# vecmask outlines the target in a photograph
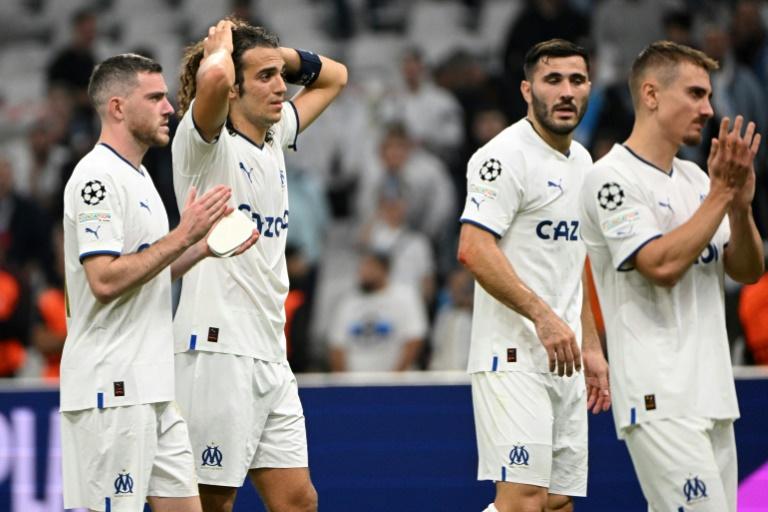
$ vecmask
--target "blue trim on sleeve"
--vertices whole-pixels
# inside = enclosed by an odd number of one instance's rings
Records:
[[[220,130],[219,134],[210,141],[207,141],[202,132],[194,120],[193,109],[195,107],[191,107],[189,111],[190,118],[194,128],[197,133],[202,141],[207,144],[213,144],[217,143],[219,139],[221,134],[221,130],[225,129],[223,124]]]
[[[97,408],[102,409],[104,408],[104,393],[102,392],[97,392]]]
[[[465,218],[461,218],[459,223],[469,224],[479,228],[492,234],[497,238],[502,238],[502,235],[498,233],[489,227],[484,225],[483,224],[473,220]]]
[[[99,250],[95,251],[92,251],[81,254],[79,258],[81,263],[89,257],[100,255],[108,255],[119,256],[122,254],[118,251],[104,250]]]
[[[630,410],[630,424],[632,425],[636,424],[636,408],[634,407],[633,406]]]
[[[189,349],[190,350],[195,350],[196,346],[197,335],[196,334],[192,334],[190,338]]]
[[[99,142],[98,144],[108,149],[114,153],[114,154],[128,165],[135,171],[144,176],[144,172],[139,168],[136,167],[112,147],[108,144],[104,142]]]
[[[289,148],[297,152],[297,142],[298,136],[301,130],[298,112],[293,102],[289,100],[288,102],[291,106],[293,110],[296,120],[296,126],[295,135],[293,143],[287,146]]]
[[[626,257],[615,269],[620,272],[625,272],[634,270],[634,266],[630,268],[622,268],[625,264],[635,256],[643,247],[652,241],[661,237],[661,234],[658,234],[651,237],[643,242]]]

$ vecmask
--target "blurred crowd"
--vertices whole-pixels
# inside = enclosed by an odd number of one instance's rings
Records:
[[[0,377],[56,377],[66,333],[61,224],[63,187],[77,161],[94,146],[99,127],[85,90],[93,65],[109,55],[132,51],[161,61],[172,96],[177,88],[181,49],[204,35],[209,24],[230,13],[277,32],[283,45],[312,49],[348,64],[351,82],[343,94],[298,141],[298,152],[286,154],[291,214],[287,259],[292,288],[286,304],[289,357],[295,371],[379,371],[464,369],[467,361],[474,285],[472,277],[455,262],[459,215],[465,200],[465,168],[469,155],[526,112],[519,90],[524,52],[536,42],[558,36],[580,43],[592,54],[590,107],[575,136],[597,159],[628,136],[633,115],[626,77],[633,58],[649,41],[668,39],[702,49],[721,64],[712,77],[715,118],[707,128],[714,131],[721,117],[742,114],[765,134],[768,117],[768,3],[756,0],[305,0],[208,2],[201,0],[4,0],[0,6]],[[768,276],[746,288],[726,282],[729,329],[734,364],[768,364]],[[162,195],[172,225],[178,221],[169,148],[151,149],[144,162]],[[768,238],[768,147],[758,157],[754,214],[764,239]],[[709,147],[684,148],[683,156],[704,166]]]

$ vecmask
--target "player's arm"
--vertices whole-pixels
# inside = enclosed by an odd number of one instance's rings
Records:
[[[344,349],[338,346],[331,346],[329,354],[329,358],[330,370],[333,372],[342,372],[346,371],[346,353]]]
[[[291,48],[280,47],[280,52],[285,62],[285,71],[286,81],[300,85],[306,85],[291,99],[297,111],[299,120],[299,131],[306,129],[328,106],[338,95],[347,83],[348,75],[346,66],[327,57],[299,51]]]
[[[557,369],[559,375],[572,375],[574,366],[578,372],[581,368],[581,356],[573,331],[552,310],[548,305],[519,278],[509,261],[500,250],[492,233],[468,223],[464,223],[461,229],[458,253],[458,259],[473,275],[479,284],[495,298],[508,307],[532,321],[535,325],[538,337],[544,346],[548,355],[550,371]]]
[[[407,341],[403,346],[396,366],[395,371],[406,371],[412,369],[423,347],[423,340],[420,338],[415,338]]]
[[[208,257],[216,257],[210,249],[208,245],[208,239],[209,231],[207,235],[189,248],[171,263],[171,274],[174,281],[182,276],[201,260]],[[244,242],[238,248],[232,255],[232,257],[240,255],[254,245],[259,238],[260,234],[255,228],[250,237]],[[228,215],[232,210],[229,206],[223,215]]]
[[[713,237],[731,205],[736,191],[745,181],[749,169],[748,156],[753,145],[754,124],[750,123],[744,137],[741,136],[742,119],[740,115],[736,120],[732,131],[728,133],[729,119],[723,118],[718,139],[714,139],[708,161],[710,176],[710,191],[697,210],[689,220],[677,228],[643,246],[634,256],[634,266],[639,272],[658,286],[671,287],[675,285],[699,256]],[[755,140],[759,145],[759,134]],[[754,146],[755,153],[758,146]]]
[[[730,238],[724,252],[724,266],[727,273],[732,279],[745,284],[756,282],[762,275],[764,271],[763,243],[754,221],[751,205],[754,197],[756,178],[754,163],[761,139],[760,134],[755,134],[748,152],[745,156],[749,162],[749,168],[744,184],[736,193],[728,214],[730,230]],[[754,130],[754,126],[751,122],[747,129],[744,139],[749,140],[750,129]]]
[[[231,195],[231,190],[223,186],[216,186],[197,199],[192,188],[178,226],[172,231],[145,250],[135,253],[117,256],[111,255],[95,255],[86,258],[83,262],[85,273],[92,292],[100,303],[107,304],[150,280],[208,233],[211,228],[227,211],[227,202]]]
[[[609,387],[609,375],[608,364],[605,359],[600,339],[598,335],[590,300],[590,290],[593,289],[593,284],[585,269],[582,279],[583,297],[581,316],[582,330],[582,353],[587,391],[587,409],[596,414],[602,411],[606,411],[610,408],[611,402]]]
[[[232,56],[233,47],[232,36],[233,22],[226,20],[222,20],[214,27],[210,27],[208,35],[204,41],[204,53],[196,77],[196,88],[195,101],[192,107],[192,115],[195,125],[203,138],[208,142],[212,141],[220,132],[227,118],[229,107],[228,95],[235,82],[235,71]]]

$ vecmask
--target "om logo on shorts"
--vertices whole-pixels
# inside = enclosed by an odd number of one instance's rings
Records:
[[[118,476],[114,482],[115,495],[128,494],[132,494],[134,482],[132,478],[129,473],[124,470],[123,469],[123,473],[119,473]]]
[[[216,445],[210,446],[207,445],[206,449],[202,452],[202,466],[217,467],[222,467],[221,463],[223,458],[222,452],[220,450]]]
[[[687,479],[683,487],[683,492],[688,503],[708,497],[707,496],[707,490],[704,481],[695,476],[695,477]]]
[[[519,446],[515,445],[509,454],[509,463],[511,466],[516,465],[528,465],[529,457],[529,453],[524,445]]]

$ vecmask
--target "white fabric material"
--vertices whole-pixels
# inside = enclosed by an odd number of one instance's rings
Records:
[[[679,510],[703,512],[736,512],[738,484],[737,467],[737,455],[732,420],[717,421],[700,418],[669,418],[645,423],[628,428],[625,439],[642,489],[651,511],[674,511]]]
[[[168,401],[173,400],[173,356],[171,318],[171,280],[169,268],[164,269],[153,279],[106,305],[99,303],[90,289],[81,260],[91,255],[106,254],[117,256],[142,250],[168,233],[168,222],[163,204],[146,170],[135,168],[106,145],[99,144],[79,162],[65,188],[64,201],[64,250],[68,305],[67,318],[68,333],[61,363],[61,411],[70,411],[100,406],[109,407]]]
[[[467,173],[468,193],[461,222],[476,225],[496,235],[499,247],[521,279],[575,332],[579,345],[581,340],[582,275],[586,251],[579,234],[579,222],[577,218],[578,199],[584,176],[592,162],[586,150],[576,142],[572,143],[568,156],[556,151],[542,140],[527,120],[523,119],[507,128],[475,153],[469,161]],[[547,354],[537,336],[533,323],[501,303],[478,285],[475,290],[471,349],[468,372],[497,371],[531,371],[548,372]],[[508,357],[510,349],[516,351],[516,358]]]
[[[395,370],[402,353],[403,348],[408,341],[425,338],[427,331],[427,321],[423,303],[415,290],[411,287],[398,284],[391,284],[381,290],[370,294],[358,292],[345,298],[340,305],[330,329],[329,340],[331,346],[344,349],[346,356],[346,371],[388,371]]]
[[[259,241],[253,248],[241,255],[225,259],[209,258],[200,262],[184,276],[180,301],[174,324],[175,351],[180,352],[191,349],[242,355],[274,362],[286,361],[284,328],[285,318],[284,304],[288,291],[288,278],[284,255],[289,221],[289,211],[283,147],[295,145],[299,121],[294,107],[289,101],[283,104],[281,120],[270,128],[273,140],[260,147],[232,128],[223,127],[217,140],[211,143],[204,142],[191,119],[194,102],[182,119],[173,142],[174,186],[180,210],[191,186],[195,186],[200,194],[220,183],[232,188],[231,206],[242,210],[254,220],[261,234]]]
[[[727,337],[724,310],[724,248],[730,236],[728,221],[724,220],[706,249],[672,289],[656,286],[633,268],[632,261],[638,250],[652,239],[674,230],[692,216],[709,192],[708,176],[693,163],[675,159],[671,176],[646,162],[621,145],[616,145],[594,168],[585,181],[581,201],[582,235],[587,246],[606,326],[614,421],[620,437],[624,428],[634,423],[673,417],[707,417],[717,419],[734,419],[739,416]]]
[[[166,402],[104,409],[93,409],[62,413],[61,421],[64,505],[66,509],[81,507],[103,512],[109,499],[111,511],[135,512],[142,509],[147,496],[166,497],[189,497],[198,495],[197,484],[187,428],[175,402]]]
[[[513,372],[483,372],[471,374],[473,404],[479,456],[478,480],[506,481],[545,487],[552,493],[569,496],[586,496],[587,472],[587,417],[585,384],[583,374],[579,373],[570,378],[562,378],[552,374]]]
[[[265,467],[280,468],[308,467],[308,461],[305,422],[295,377],[287,364],[273,363],[247,357],[228,354],[193,351],[176,354],[176,375],[178,402],[184,416],[188,421],[196,470],[201,484],[241,487],[249,469]]]

